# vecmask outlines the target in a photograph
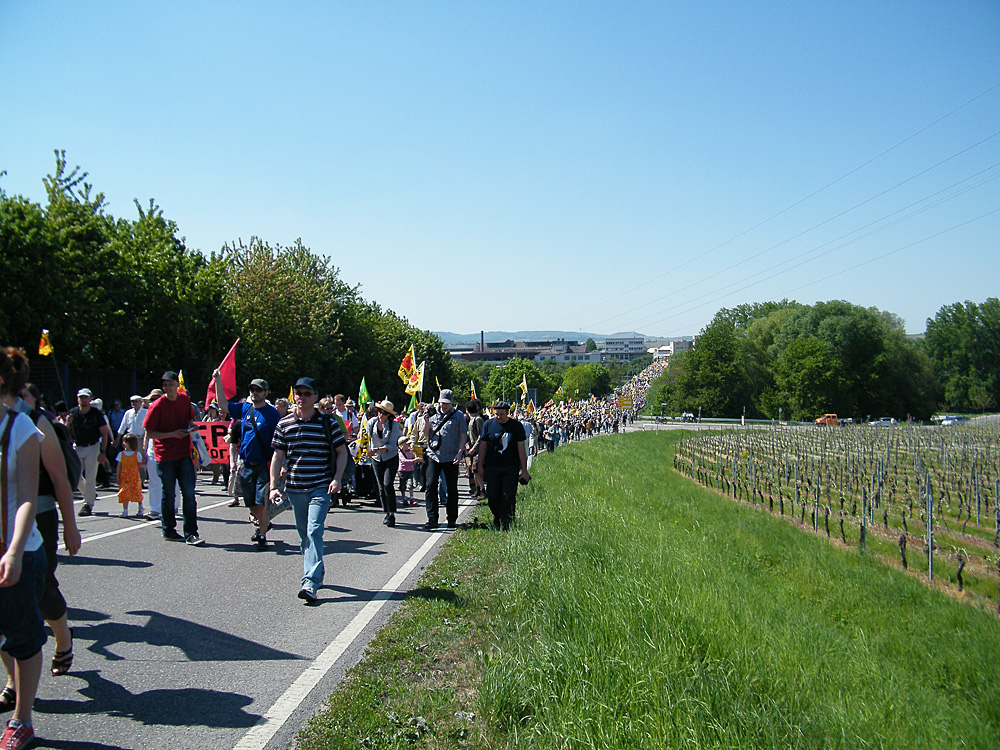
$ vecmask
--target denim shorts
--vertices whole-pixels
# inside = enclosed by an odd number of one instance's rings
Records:
[[[46,556],[43,547],[35,551],[23,553],[21,573],[18,583],[12,586],[0,588],[0,633],[3,637],[0,648],[17,660],[26,660],[37,654],[47,640],[42,616],[37,606],[44,591],[46,571]]]
[[[242,495],[246,506],[251,507],[255,505],[266,506],[270,489],[270,467],[268,463],[253,464],[242,464],[239,471],[239,480],[241,484]]]

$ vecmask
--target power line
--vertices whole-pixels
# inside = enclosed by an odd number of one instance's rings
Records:
[[[626,296],[675,272],[705,257],[784,214],[868,166],[952,116],[1000,87],[1000,83],[997,83],[888,148],[818,189],[754,225],[719,244],[658,275],[639,284],[617,295],[603,299],[601,302],[555,320],[553,325],[563,321],[597,309],[602,306]]]
[[[774,250],[792,241],[885,195],[1000,135],[1000,130],[991,135],[955,153],[950,156],[894,185],[873,195],[838,213],[802,231],[729,266],[692,283],[691,286],[705,282]],[[985,173],[999,165],[994,165],[906,206],[854,231],[858,231],[927,200],[932,197]],[[589,330],[594,330],[604,323],[617,319],[661,301],[672,295],[668,294],[588,326]],[[830,241],[835,242],[850,235],[852,232]],[[632,327],[642,324],[644,318],[640,318]],[[960,191],[955,197],[967,191]],[[985,181],[976,184],[982,185]]]

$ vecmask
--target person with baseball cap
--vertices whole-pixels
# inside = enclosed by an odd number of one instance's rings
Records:
[[[179,376],[175,371],[169,370],[161,376],[163,395],[149,406],[144,422],[147,437],[153,442],[157,473],[162,485],[161,518],[161,532],[164,539],[170,541],[184,541],[190,546],[200,546],[204,544],[198,533],[197,514],[197,503],[195,495],[196,473],[191,456],[192,448],[191,433],[195,428],[195,409],[187,394],[179,390]],[[175,496],[177,483],[181,489],[184,536],[176,531]]]
[[[112,439],[112,432],[102,411],[98,408],[92,405],[93,393],[89,388],[81,388],[77,393],[78,406],[73,408],[69,413],[67,425],[73,436],[75,450],[82,464],[83,503],[77,515],[90,516],[96,501],[98,463],[108,465],[106,450]]]
[[[283,469],[285,478],[284,491],[291,504],[303,558],[303,572],[298,597],[308,604],[316,603],[318,590],[322,585],[325,573],[323,558],[325,520],[333,497],[339,493],[347,458],[346,440],[337,420],[330,416],[321,414],[316,408],[319,392],[315,381],[309,377],[302,377],[293,386],[295,409],[279,421],[272,440],[273,455],[270,466],[271,500],[277,502],[283,492],[278,489]]]
[[[531,480],[527,468],[526,433],[520,421],[509,418],[509,403],[498,399],[491,407],[495,415],[484,423],[478,451],[477,475],[481,484],[485,484],[487,501],[494,518],[495,529],[508,530],[515,519],[517,484],[526,484]]]
[[[270,463],[273,452],[271,445],[274,432],[280,419],[277,409],[268,402],[269,384],[259,377],[250,382],[248,399],[243,401],[227,402],[224,393],[221,370],[217,369],[213,372],[217,401],[222,417],[239,421],[241,426],[241,438],[239,451],[238,480],[241,484],[242,496],[246,505],[257,521],[251,540],[259,551],[267,550],[266,533],[269,521],[267,507],[270,490]]]
[[[422,527],[426,530],[433,530],[439,525],[439,479],[444,476],[447,490],[446,507],[446,517],[448,528],[456,528],[458,513],[458,481],[459,467],[464,457],[467,435],[467,425],[465,415],[454,407],[452,389],[442,389],[438,401],[439,407],[427,421],[424,427],[427,467],[425,490],[427,521]]]

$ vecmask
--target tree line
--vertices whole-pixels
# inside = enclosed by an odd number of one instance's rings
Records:
[[[873,415],[927,419],[936,411],[982,412],[996,406],[1000,398],[1000,300],[992,298],[981,304],[966,302],[943,307],[927,324],[925,337],[907,337],[901,319],[891,313],[836,300],[808,305],[787,301],[749,304],[721,310],[702,331],[693,349],[675,355],[665,373],[653,383],[648,400],[654,412],[663,404],[667,414],[699,410],[713,416],[810,420],[828,411],[861,420]]]
[[[56,171],[43,180],[48,199],[45,206],[5,192],[0,183],[0,273],[6,282],[0,320],[0,342],[23,347],[33,358],[42,329],[48,329],[59,360],[79,369],[134,369],[142,379],[157,379],[165,369],[183,370],[187,384],[197,396],[237,337],[237,377],[241,385],[258,376],[267,379],[276,395],[306,373],[317,379],[322,389],[355,395],[363,376],[374,399],[389,398],[399,406],[409,399],[396,372],[411,342],[431,379],[424,393],[434,389],[434,377],[447,387],[454,380],[450,357],[439,337],[410,325],[406,319],[362,297],[358,286],[346,283],[333,263],[297,241],[284,247],[256,237],[227,244],[207,255],[187,247],[176,226],[152,200],[145,207],[136,200],[137,218],[129,219],[111,216],[103,194],[95,190],[79,167],[68,169],[64,152],[56,152]]]

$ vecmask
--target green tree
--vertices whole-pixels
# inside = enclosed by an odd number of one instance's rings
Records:
[[[556,389],[555,383],[539,369],[537,365],[531,360],[519,358],[513,358],[493,368],[485,390],[489,404],[503,396],[510,402],[521,402],[521,391],[518,386],[522,382],[522,378],[526,378],[529,388],[537,388],[539,404],[544,404],[552,397]]]
[[[992,297],[979,304],[969,301],[942,307],[933,319],[928,319],[924,345],[941,385],[937,394],[951,409],[960,410],[977,409],[979,404],[1000,403],[1000,305],[1000,299]]]
[[[591,337],[586,340],[585,344],[587,352],[596,351],[598,347],[594,339]]]

